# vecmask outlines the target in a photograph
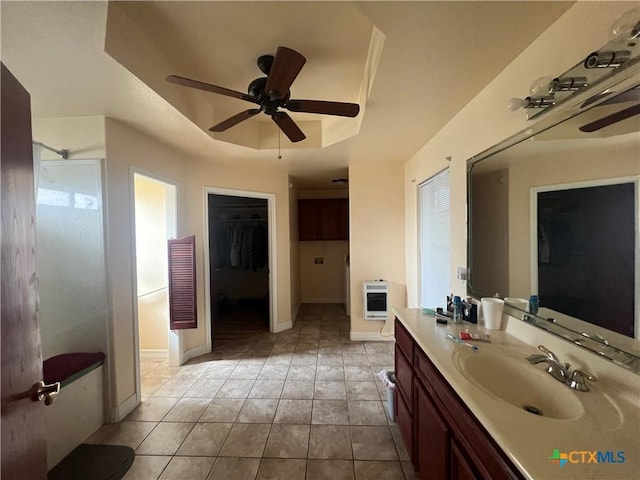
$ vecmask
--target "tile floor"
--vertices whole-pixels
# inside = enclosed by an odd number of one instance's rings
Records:
[[[393,342],[353,342],[349,340],[349,322],[341,305],[304,304],[292,329],[278,334],[267,333],[215,347],[212,353],[192,360],[182,367],[169,367],[166,360],[145,360],[141,366],[143,403],[121,423],[105,425],[88,440],[94,443],[129,445],[136,450],[136,460],[124,480],[268,480],[414,479],[414,474],[396,424],[386,416],[386,392],[376,373],[383,369],[393,369]]]

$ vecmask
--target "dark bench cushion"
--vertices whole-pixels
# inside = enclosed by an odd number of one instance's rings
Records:
[[[57,382],[61,382],[63,386],[84,375],[90,371],[98,367],[104,362],[105,356],[104,352],[96,352],[94,353],[68,353],[57,355],[48,359],[43,362],[43,374],[45,383],[49,384]]]

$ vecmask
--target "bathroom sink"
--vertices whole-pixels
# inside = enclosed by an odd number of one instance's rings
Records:
[[[491,395],[525,412],[549,418],[566,420],[580,417],[584,412],[584,406],[574,391],[556,380],[544,371],[537,368],[527,362],[522,353],[500,351],[496,352],[483,350],[473,351],[467,351],[458,350],[455,356],[454,363],[456,367],[466,378]]]

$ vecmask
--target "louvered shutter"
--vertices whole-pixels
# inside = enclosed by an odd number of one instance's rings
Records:
[[[196,276],[195,265],[195,235],[178,239],[168,240],[169,299],[170,313],[170,330],[197,328]]]

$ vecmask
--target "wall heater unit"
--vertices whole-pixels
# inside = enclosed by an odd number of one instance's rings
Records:
[[[388,283],[383,281],[365,281],[363,284],[363,302],[364,320],[388,320]]]

